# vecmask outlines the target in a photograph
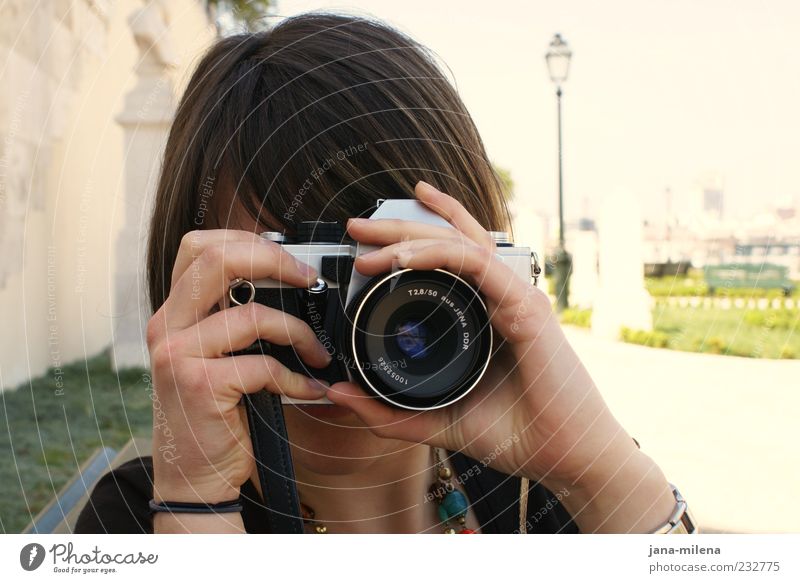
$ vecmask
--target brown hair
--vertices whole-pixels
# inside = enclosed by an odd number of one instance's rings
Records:
[[[287,19],[268,31],[227,37],[218,41],[201,60],[182,98],[168,139],[150,227],[147,266],[150,301],[155,312],[169,293],[170,276],[182,236],[192,230],[227,224],[225,217],[213,216],[212,196],[222,188],[229,189],[255,220],[291,231],[297,222],[307,220],[343,221],[367,212],[379,198],[410,198],[417,181],[424,180],[455,197],[489,230],[507,230],[510,222],[501,183],[488,160],[479,133],[457,93],[424,47],[383,23],[352,16],[312,13]]]

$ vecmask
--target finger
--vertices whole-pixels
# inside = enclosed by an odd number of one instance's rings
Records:
[[[368,395],[354,383],[342,382],[331,386],[327,394],[328,399],[335,404],[349,408],[366,424],[371,431],[380,437],[398,439],[419,443],[426,443],[440,447],[451,447],[451,443],[446,429],[449,425],[447,421],[447,416],[442,410],[426,411],[410,411],[387,406],[374,397]]]
[[[253,302],[240,306],[235,306],[212,314],[194,326],[171,335],[173,346],[180,343],[182,352],[191,356],[207,358],[218,358],[249,347],[259,338],[274,344],[293,347],[303,361],[315,368],[324,368],[330,361],[331,357],[309,325],[301,319],[276,309]]]
[[[169,328],[186,328],[200,321],[228,290],[231,281],[240,277],[250,280],[271,279],[296,287],[306,287],[316,279],[316,271],[300,262],[274,242],[262,239],[254,243],[235,242],[207,247],[178,280],[165,303],[165,316]]]
[[[233,357],[205,361],[211,386],[231,395],[237,402],[242,393],[254,393],[264,389],[272,393],[304,400],[316,400],[325,396],[329,388],[320,381],[290,370],[273,357],[264,355],[242,355]]]
[[[466,238],[464,234],[451,227],[435,226],[417,222],[395,219],[363,219],[353,218],[348,221],[347,228],[348,232],[352,238],[362,243],[374,245],[383,246],[407,240],[418,239],[445,238],[450,239],[460,235]]]
[[[229,229],[211,229],[209,230],[196,230],[188,232],[182,237],[172,272],[170,289],[172,289],[183,274],[187,270],[194,260],[200,256],[207,247],[237,242],[246,243],[256,243],[261,237],[252,232]]]
[[[463,275],[477,285],[486,298],[492,301],[500,308],[518,304],[525,296],[526,288],[523,281],[507,266],[496,258],[495,253],[474,244],[463,245],[457,238],[446,241],[426,239],[397,243],[361,256],[357,260],[357,270],[366,275],[375,275],[395,270],[396,266],[421,270],[444,269],[453,273]]]
[[[496,249],[493,238],[467,210],[454,198],[440,191],[428,183],[421,181],[415,186],[415,192],[417,199],[429,208],[444,218],[459,231],[463,233],[478,245],[490,250]]]

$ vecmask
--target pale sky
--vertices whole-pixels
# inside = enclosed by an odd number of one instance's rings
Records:
[[[565,201],[567,218],[578,217],[586,207],[594,215],[604,195],[618,187],[636,191],[649,215],[664,211],[664,188],[671,187],[676,211],[686,210],[689,190],[703,176],[718,175],[723,178],[728,217],[744,216],[788,198],[800,206],[800,0],[580,0],[522,1],[496,0],[491,2],[396,0],[329,2],[314,0],[278,0],[277,14],[289,15],[313,9],[333,8],[380,17],[430,47],[449,65],[462,97],[479,127],[491,159],[511,171],[520,196],[549,213],[556,210],[556,120],[554,87],[547,76],[544,54],[555,31],[561,33],[574,51],[569,79],[564,88]]]

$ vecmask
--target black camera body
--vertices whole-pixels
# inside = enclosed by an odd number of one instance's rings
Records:
[[[458,275],[440,269],[428,271],[401,269],[374,277],[363,276],[353,268],[355,258],[372,250],[374,246],[344,241],[344,228],[337,223],[307,222],[300,224],[293,240],[271,231],[261,235],[283,245],[284,249],[299,260],[315,268],[320,275],[317,284],[307,289],[291,287],[274,280],[238,281],[229,290],[229,304],[242,304],[253,301],[284,311],[307,322],[333,358],[326,369],[313,369],[304,364],[291,346],[280,346],[259,340],[243,353],[269,354],[294,371],[331,383],[348,380],[359,383],[368,394],[379,398],[390,405],[406,409],[425,410],[446,406],[465,396],[476,386],[488,367],[493,349],[494,336],[486,306],[477,290]],[[454,228],[444,219],[413,199],[381,200],[370,219],[401,219]],[[505,233],[493,233],[499,258],[511,267],[516,275],[527,282],[538,275],[538,267],[529,248],[512,246]],[[316,401],[300,401],[282,397],[282,402],[299,404],[330,403],[327,399]]]

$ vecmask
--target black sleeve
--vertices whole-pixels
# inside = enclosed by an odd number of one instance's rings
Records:
[[[528,498],[526,531],[531,534],[538,533],[579,534],[579,530],[575,522],[563,505],[562,500],[569,494],[564,491],[552,492],[538,483],[531,483]]]
[[[134,459],[107,473],[100,479],[91,494],[87,503],[80,513],[74,529],[75,534],[133,534],[152,533],[153,529],[149,506],[149,502],[152,497],[152,458],[148,456]]]

